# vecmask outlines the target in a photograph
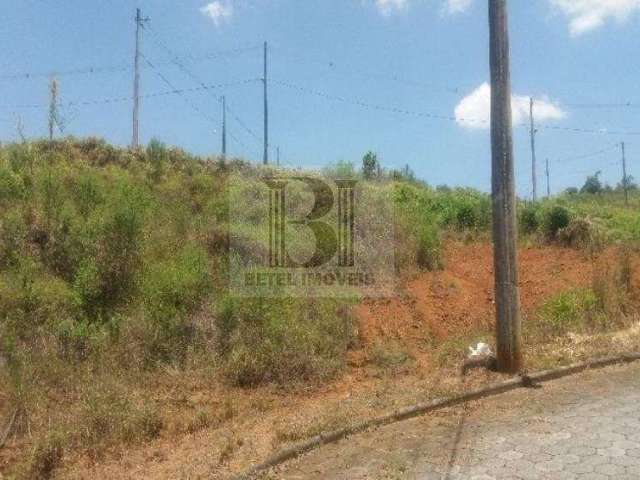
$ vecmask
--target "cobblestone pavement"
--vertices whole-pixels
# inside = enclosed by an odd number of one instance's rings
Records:
[[[640,479],[640,364],[589,372],[548,383],[539,389],[520,390],[428,417],[410,420],[352,437],[337,444],[325,446],[269,474],[268,478],[311,480],[350,479],[489,480],[497,479],[620,480]]]

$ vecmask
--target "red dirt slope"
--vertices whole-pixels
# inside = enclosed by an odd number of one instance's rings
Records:
[[[406,340],[423,340],[426,331],[440,340],[462,331],[492,327],[494,319],[493,286],[493,265],[492,248],[490,244],[473,244],[449,243],[445,251],[446,267],[443,272],[424,272],[406,283],[404,297],[387,300],[372,300],[359,305],[356,310],[360,324],[360,335],[365,344],[372,344],[379,338],[396,338]],[[589,285],[592,277],[593,263],[585,253],[570,249],[548,246],[520,250],[520,271],[521,299],[524,315],[532,311],[557,291]]]

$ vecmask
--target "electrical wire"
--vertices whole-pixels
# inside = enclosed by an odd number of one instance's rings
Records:
[[[48,71],[44,71],[13,73],[0,75],[0,81],[48,78],[53,76],[58,77],[82,75],[95,74],[105,74],[132,71],[134,67],[130,62],[125,64],[106,66],[90,66],[67,69],[55,69]],[[262,46],[248,46],[228,50],[212,52],[198,56],[188,55],[175,56],[175,58],[181,59],[190,62],[197,62],[211,60],[258,50]],[[173,60],[167,61],[155,62],[156,67],[172,64]]]
[[[143,26],[144,29],[151,34],[154,41],[169,54],[172,58],[171,62],[175,65],[195,82],[201,86],[204,85],[203,81],[185,66],[175,55],[171,48],[163,41],[155,31],[147,26]],[[226,109],[235,121],[248,133],[256,140],[261,141],[261,137],[252,130],[239,116],[236,112],[227,105],[226,104]],[[222,96],[211,95],[218,103],[222,103]]]
[[[470,124],[487,124],[490,122],[485,119],[477,119],[410,110],[396,107],[392,107],[368,102],[358,99],[352,99],[341,96],[333,95],[280,80],[270,79],[269,82],[278,85],[307,94],[312,95],[331,100],[358,106],[369,109],[412,116]],[[566,131],[576,133],[618,135],[628,135],[632,136],[640,135],[640,131],[613,131],[606,129],[593,129],[574,127],[566,127],[544,124],[538,124],[537,129],[549,130]],[[530,129],[528,123],[523,122],[515,126]]]

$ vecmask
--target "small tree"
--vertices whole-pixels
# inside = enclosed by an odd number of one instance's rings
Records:
[[[151,165],[150,176],[154,182],[158,182],[164,173],[165,168],[168,158],[168,154],[166,145],[153,137],[150,141],[147,147],[147,157]]]
[[[364,156],[362,160],[362,173],[364,178],[368,180],[373,179],[376,175],[379,169],[377,154],[369,150]]]
[[[602,183],[600,180],[601,171],[597,171],[593,176],[588,176],[585,183],[581,189],[581,193],[596,194],[600,193],[602,190]]]

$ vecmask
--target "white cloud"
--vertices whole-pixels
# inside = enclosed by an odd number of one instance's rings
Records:
[[[229,3],[225,1],[215,0],[200,8],[201,13],[211,18],[215,25],[219,26],[222,22],[227,21],[233,16],[233,6]]]
[[[479,87],[467,96],[461,100],[455,109],[455,117],[458,124],[463,127],[474,129],[488,129],[490,125],[490,104],[491,88],[489,84],[485,82]],[[546,97],[534,98],[534,114],[536,121],[559,120],[565,118],[566,114],[557,103],[552,102]],[[514,125],[527,121],[529,116],[529,96],[512,95],[512,116]]]
[[[402,11],[407,8],[408,4],[408,0],[375,0],[375,4],[378,9],[383,16],[388,16],[396,12]]]
[[[472,4],[474,0],[447,0],[446,7],[447,12],[451,14],[461,13],[467,11]]]
[[[602,26],[607,20],[612,19],[621,22],[628,20],[631,15],[640,11],[640,0],[549,0],[550,4],[564,14],[569,19],[569,30],[572,36],[577,36],[598,28]]]

